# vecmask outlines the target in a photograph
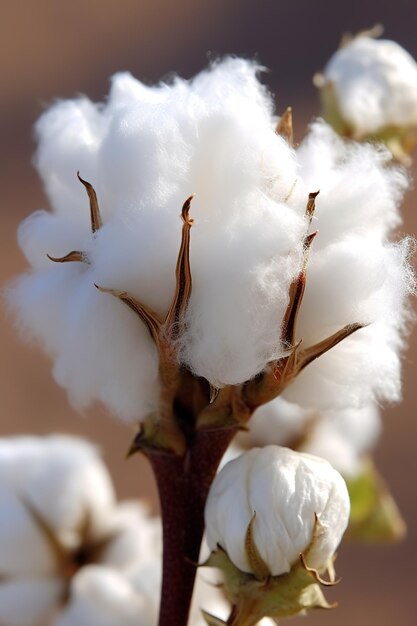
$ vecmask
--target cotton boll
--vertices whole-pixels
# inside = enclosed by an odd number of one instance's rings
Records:
[[[289,571],[298,560],[300,554],[308,550],[308,563],[311,567],[322,568],[333,554],[340,541],[348,522],[350,505],[346,486],[342,478],[327,461],[275,446],[266,446],[245,453],[225,466],[215,479],[210,491],[205,514],[208,546],[214,551],[219,545],[225,550],[232,561],[243,572],[253,572],[245,546],[247,529],[256,511],[253,527],[253,540],[261,557],[273,576],[277,576]],[[312,544],[316,515],[322,530]]]
[[[92,446],[82,440],[68,436],[52,436],[45,439],[32,437],[3,439],[0,443],[0,481],[34,510],[66,549],[79,546],[81,529],[87,524],[88,531],[93,537],[102,527],[104,517],[110,513],[114,504],[114,493],[110,478]]]
[[[294,151],[274,132],[271,97],[258,80],[258,66],[236,58],[217,63],[190,82],[177,78],[170,83],[148,88],[125,73],[114,77],[110,98],[104,106],[97,106],[84,99],[58,103],[38,122],[37,131],[40,143],[36,161],[56,212],[52,215],[39,213],[22,227],[19,241],[35,271],[11,290],[10,300],[22,327],[38,337],[55,359],[54,376],[68,390],[73,403],[81,408],[96,398],[102,401],[112,412],[133,423],[155,411],[158,391],[156,352],[147,331],[133,313],[106,294],[97,293],[93,285],[127,291],[164,317],[170,305],[175,287],[175,268],[181,237],[180,207],[191,193],[196,192],[191,213],[195,221],[191,239],[193,290],[186,320],[186,331],[177,342],[178,359],[194,372],[217,385],[242,382],[260,372],[268,361],[283,352],[278,333],[288,299],[288,288],[299,267],[305,224],[303,217],[305,199],[288,203],[298,173]],[[103,214],[103,226],[93,236],[88,225],[89,213],[85,189],[74,177],[76,169],[94,185]],[[48,274],[45,255],[62,256],[75,249],[86,253],[90,266],[78,263],[75,271],[60,264]],[[54,277],[62,275],[62,284]]]
[[[123,420],[136,423],[159,413],[158,353],[142,320],[112,295],[98,292],[94,286],[127,293],[165,319],[177,287],[175,271],[182,234],[181,206],[195,192],[189,215],[194,221],[190,236],[191,296],[172,348],[177,363],[217,387],[243,383],[261,373],[269,362],[285,356],[289,347],[279,339],[292,282],[300,271],[307,221],[304,216],[308,193],[320,189],[312,228],[320,230],[311,250],[305,296],[296,333],[306,347],[351,323],[371,324],[311,365],[289,386],[287,398],[300,405],[319,410],[337,407],[358,406],[381,399],[399,398],[399,352],[404,315],[406,265],[386,240],[389,231],[400,222],[397,207],[408,181],[401,169],[388,167],[387,151],[342,142],[322,122],[314,125],[300,148],[295,151],[275,132],[272,98],[258,78],[260,67],[242,59],[229,58],[214,64],[190,81],[178,79],[148,87],[127,74],[115,75],[107,103],[97,106],[84,99],[56,104],[38,123],[39,150],[36,161],[50,196],[54,213],[39,212],[20,228],[19,242],[34,270],[9,289],[9,299],[24,333],[38,339],[54,360],[54,375],[78,409],[97,399]],[[76,168],[95,187],[104,222],[91,233],[86,191],[74,175]],[[61,256],[78,249],[87,263],[62,263],[48,269],[46,254]]]
[[[58,604],[64,592],[64,587],[63,583],[59,578],[50,578],[42,579],[30,579],[1,582],[0,587],[0,623],[10,626],[37,626],[45,623],[45,619],[51,616],[55,606]]]
[[[389,126],[407,127],[417,125],[417,65],[411,55],[395,42],[387,40],[377,40],[363,36],[358,36],[347,45],[336,52],[328,63],[324,71],[324,79],[334,90],[341,116],[352,128],[356,136],[376,133]]]
[[[76,576],[72,583],[70,600],[68,605],[54,622],[54,626],[77,626],[84,624],[90,626],[138,626],[150,626],[154,623],[150,617],[147,605],[143,598],[139,596],[125,578],[113,569],[100,566],[89,566],[83,568]]]

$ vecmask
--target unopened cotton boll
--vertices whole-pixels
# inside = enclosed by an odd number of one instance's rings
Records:
[[[325,460],[277,446],[268,446],[262,448],[253,449],[227,464],[217,476],[211,488],[205,513],[208,546],[213,552],[219,546],[224,549],[232,562],[243,572],[255,573],[246,548],[247,531],[251,521],[253,541],[259,554],[271,575],[276,576],[289,572],[302,553],[308,552],[308,566],[319,569],[325,566],[334,553],[347,526],[350,508],[349,498],[345,482],[338,472]],[[320,531],[316,536],[314,531],[318,522]]]
[[[415,143],[417,130],[417,64],[410,54],[396,42],[359,35],[343,46],[331,57],[317,83],[321,87],[326,116],[333,125],[343,133],[356,139],[375,137],[385,141],[396,134],[398,143],[407,153]]]

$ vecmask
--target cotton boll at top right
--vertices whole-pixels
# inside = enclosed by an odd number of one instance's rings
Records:
[[[311,229],[318,231],[309,255],[305,292],[298,321],[296,339],[306,347],[322,340],[346,325],[358,322],[365,326],[305,368],[284,391],[283,398],[310,409],[323,410],[359,407],[381,401],[398,401],[401,396],[400,354],[410,317],[405,297],[415,289],[413,274],[408,264],[411,242],[406,239],[399,243],[391,243],[388,236],[401,221],[397,207],[407,187],[407,177],[403,168],[391,166],[387,150],[366,145],[351,144],[342,140],[324,123],[314,123],[298,151],[299,171],[296,194],[303,188],[310,191],[320,189]]]

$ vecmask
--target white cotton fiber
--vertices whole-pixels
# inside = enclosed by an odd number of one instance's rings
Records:
[[[194,219],[190,248],[192,291],[183,326],[175,346],[178,361],[213,385],[240,384],[262,372],[267,363],[286,354],[279,337],[291,282],[300,269],[303,240],[307,226],[304,214],[308,193],[320,189],[312,228],[320,230],[311,251],[306,292],[297,333],[305,348],[349,323],[360,322],[369,325],[306,369],[287,391],[289,400],[314,408],[357,406],[379,399],[398,399],[400,391],[399,351],[404,320],[404,297],[409,287],[405,248],[388,244],[389,232],[400,223],[398,204],[408,183],[403,170],[389,166],[386,151],[342,142],[324,123],[316,123],[296,152],[276,132],[272,98],[257,78],[260,68],[247,60],[226,58],[189,81],[178,79],[148,87],[126,73],[114,75],[107,103],[96,105],[84,98],[54,104],[36,124],[39,146],[35,161],[51,202],[53,212],[39,211],[25,221],[19,230],[19,241],[32,269],[9,288],[9,301],[23,333],[39,342],[54,359],[54,376],[79,409],[98,399],[112,412],[133,424],[158,411],[158,358],[154,344],[140,319],[112,295],[99,292],[94,285],[127,292],[164,318],[175,292],[175,269],[181,238],[180,210],[186,198],[195,193],[189,216]],[[96,189],[103,220],[102,228],[91,234],[88,199],[84,188],[76,178],[77,169]],[[75,249],[84,253],[86,262],[54,264],[45,255],[63,256]]]

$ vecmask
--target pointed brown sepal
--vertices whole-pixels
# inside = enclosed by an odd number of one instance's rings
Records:
[[[314,577],[314,578],[319,584],[324,586],[331,587],[336,585],[340,583],[341,579],[335,580],[326,580],[321,577],[318,571],[314,568],[309,567],[306,563],[306,561],[304,556],[301,552],[300,557],[300,561],[303,568]]]
[[[316,205],[316,199],[320,192],[319,189],[318,191],[309,193],[308,199],[305,212],[305,215],[308,220],[309,226],[311,223],[311,221],[315,211]]]
[[[194,193],[183,204],[181,215],[183,223],[181,241],[177,262],[175,276],[176,274],[176,285],[174,297],[164,322],[165,327],[171,335],[175,337],[179,331],[179,325],[185,313],[191,293],[192,285],[192,279],[190,265],[190,258],[189,254],[190,248],[190,232],[193,222],[189,215],[190,208],[192,199],[194,198]]]
[[[81,178],[80,174],[81,173],[77,172],[77,176],[80,182],[82,183],[86,190],[89,198],[90,204],[90,208],[91,228],[93,234],[102,227],[102,220],[96,193],[93,186],[88,182]]]
[[[271,573],[267,565],[260,554],[253,536],[253,528],[256,517],[256,511],[254,511],[251,519],[247,527],[245,538],[245,550],[248,561],[254,575],[257,580],[263,580],[271,576]]]
[[[305,349],[300,352],[294,375],[296,375],[300,372],[313,361],[323,355],[345,339],[357,331],[365,327],[367,325],[357,323],[347,325],[341,329],[325,339]]]
[[[306,278],[309,252],[312,244],[317,234],[317,230],[305,237],[303,248],[303,258],[301,270],[296,278],[291,283],[289,291],[289,302],[283,319],[283,323],[281,331],[281,342],[287,346],[293,346],[296,334],[296,325],[304,294],[306,283]]]
[[[155,343],[159,346],[162,326],[162,321],[158,314],[135,298],[124,291],[122,291],[100,287],[99,285],[95,284],[96,288],[103,293],[107,293],[112,295],[124,302],[131,310],[135,312],[144,323],[148,329]]]
[[[293,126],[292,111],[292,107],[287,107],[283,114],[280,118],[277,124],[276,129],[276,133],[286,140],[288,144],[292,147],[293,145]]]
[[[54,257],[48,254],[47,255],[48,259],[56,263],[77,262],[89,263],[86,253],[79,251],[72,251],[66,255],[62,257]]]

